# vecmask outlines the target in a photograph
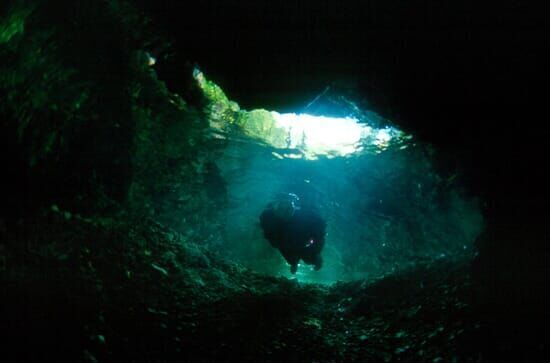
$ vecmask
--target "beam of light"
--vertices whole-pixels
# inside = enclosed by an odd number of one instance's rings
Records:
[[[210,102],[209,124],[212,129],[224,132],[227,125],[235,125],[245,136],[272,146],[280,151],[287,148],[289,152],[273,152],[274,157],[281,159],[302,159],[315,160],[322,156],[328,158],[344,157],[365,152],[374,153],[379,153],[385,150],[390,146],[410,139],[411,135],[406,135],[401,131],[393,127],[375,128],[353,117],[339,117],[317,116],[308,114],[284,113],[262,109],[256,109],[249,111],[243,110],[234,102],[229,100],[221,88],[213,82],[206,79],[204,74],[197,67],[193,71],[193,76],[206,97]],[[381,119],[378,115],[374,115],[375,124],[377,119]]]
[[[287,147],[293,149],[302,149],[308,156],[319,155],[327,155],[344,156],[355,153],[361,146],[361,140],[371,135],[373,130],[370,126],[360,123],[357,119],[349,117],[341,118],[322,116],[316,116],[307,114],[283,113],[271,112],[275,120],[276,126],[285,129],[288,133]]]
[[[275,121],[275,126],[284,130],[288,134],[287,143],[287,149],[298,149],[303,151],[307,159],[316,159],[320,154],[328,157],[347,156],[363,151],[365,146],[371,145],[381,151],[387,148],[394,138],[401,138],[404,133],[392,127],[387,127],[380,129],[376,129],[352,117],[338,117],[316,116],[308,114],[282,113],[272,111],[271,115]]]

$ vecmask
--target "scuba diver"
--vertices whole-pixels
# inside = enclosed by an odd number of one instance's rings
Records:
[[[312,265],[317,272],[322,266],[322,262],[321,252],[324,246],[326,223],[314,210],[310,209],[300,208],[298,204],[299,199],[295,194],[289,193],[268,205],[261,214],[260,219],[260,223],[264,233],[264,237],[269,241],[271,245],[279,250],[284,258],[290,265],[290,270],[292,274],[296,273],[300,258],[305,264]]]

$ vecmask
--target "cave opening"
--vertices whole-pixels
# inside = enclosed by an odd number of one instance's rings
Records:
[[[223,222],[223,244],[216,247],[230,259],[258,272],[276,276],[295,277],[298,281],[330,284],[335,282],[377,278],[438,260],[460,260],[472,258],[475,253],[474,242],[484,226],[478,200],[465,193],[459,173],[442,176],[433,164],[434,148],[417,140],[377,113],[363,108],[362,103],[344,96],[336,89],[324,91],[300,111],[283,113],[262,109],[244,110],[234,101],[229,100],[221,88],[195,68],[194,76],[209,102],[207,109],[211,136],[224,144],[215,162],[225,186],[226,206],[221,212]],[[322,269],[316,271],[313,266],[300,263],[296,275],[291,274],[288,263],[265,239],[258,219],[263,209],[280,194],[297,194],[299,207],[316,209],[327,224]]]

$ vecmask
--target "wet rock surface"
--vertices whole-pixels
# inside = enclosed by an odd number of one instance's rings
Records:
[[[223,261],[219,256],[189,241],[182,235],[151,220],[135,219],[130,215],[92,219],[75,218],[68,220],[60,212],[49,212],[39,218],[27,221],[7,237],[7,248],[1,253],[5,264],[2,275],[3,323],[7,353],[11,359],[30,360],[51,358],[77,360],[110,360],[165,361],[169,360],[294,361],[492,361],[511,357],[536,361],[548,353],[544,334],[535,336],[535,329],[519,333],[514,329],[526,328],[527,321],[514,321],[514,311],[504,315],[485,312],[482,297],[471,280],[469,263],[443,260],[375,280],[335,284],[331,286],[299,283],[295,280],[261,275],[235,264]]]

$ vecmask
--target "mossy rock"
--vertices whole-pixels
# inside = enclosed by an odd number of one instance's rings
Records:
[[[281,127],[277,126],[275,119],[270,111],[262,109],[258,109],[247,112],[244,112],[239,119],[238,124],[246,135],[257,139],[272,145],[278,148],[285,148],[287,145],[287,141],[288,133]]]

